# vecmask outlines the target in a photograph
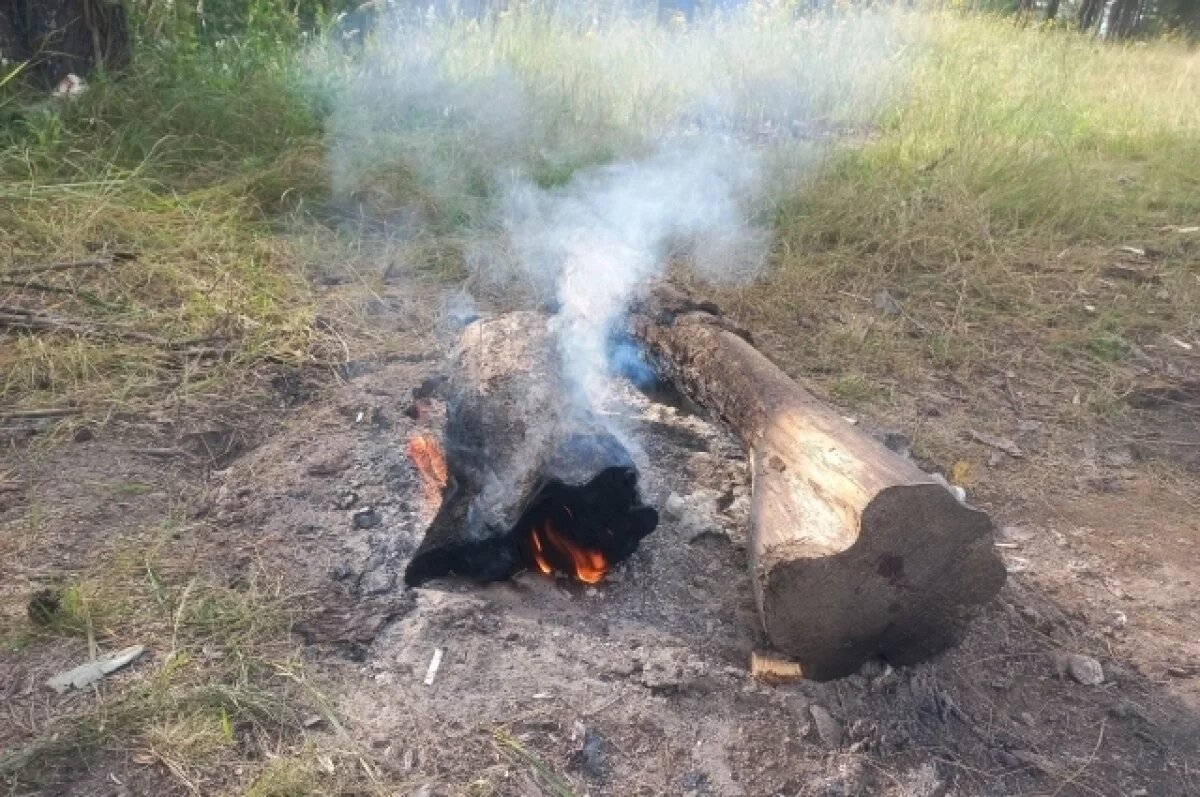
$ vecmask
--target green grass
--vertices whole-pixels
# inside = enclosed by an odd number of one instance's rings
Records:
[[[162,544],[143,546],[123,544],[91,572],[53,589],[53,610],[24,628],[17,647],[5,646],[5,654],[16,655],[54,637],[86,636],[87,646],[76,651],[82,656],[138,642],[151,651],[122,674],[99,684],[93,698],[78,701],[43,725],[36,737],[0,754],[0,780],[15,786],[52,782],[59,770],[91,759],[101,751],[118,748],[130,751],[141,765],[161,765],[181,785],[194,791],[216,768],[259,756],[261,744],[275,744],[300,736],[302,710],[311,713],[312,695],[297,659],[299,645],[290,635],[295,597],[255,574],[238,590],[195,578],[184,581],[167,578],[159,558],[171,554]]]
[[[121,79],[98,80],[76,101],[46,99],[27,93],[8,93],[0,109],[7,117],[0,140],[0,303],[69,322],[73,329],[21,331],[0,343],[0,401],[23,408],[75,404],[100,413],[170,400],[202,400],[265,361],[301,364],[313,359],[312,306],[299,267],[303,254],[275,231],[282,214],[295,210],[301,197],[319,197],[324,188],[317,117],[289,86],[284,52],[274,62],[224,55],[148,54]],[[110,266],[23,274],[20,269],[67,261],[112,258]]]
[[[895,368],[966,369],[993,353],[988,327],[1011,319],[1004,332],[1048,358],[1067,351],[1102,369],[1121,362],[1107,339],[1143,344],[1153,332],[1134,328],[1150,308],[1164,329],[1182,312],[1197,292],[1166,225],[1188,226],[1200,211],[1200,99],[1189,88],[1200,73],[1200,54],[1168,41],[1108,46],[1064,29],[1020,27],[1005,19],[952,13],[869,13],[805,20],[776,7],[709,23],[659,25],[623,14],[582,19],[519,5],[486,24],[452,17],[377,38],[362,52],[268,37],[229,39],[221,49],[167,44],[143,50],[131,75],[98,83],[76,103],[7,96],[3,111],[13,119],[0,143],[0,264],[49,262],[109,251],[134,252],[136,261],[5,285],[5,302],[33,306],[112,332],[134,330],[176,344],[202,340],[217,356],[192,356],[154,343],[113,342],[111,334],[21,334],[0,346],[4,401],[30,407],[63,403],[122,407],[145,399],[204,402],[262,364],[321,360],[313,303],[299,272],[312,252],[279,230],[313,226],[308,211],[334,204],[364,219],[414,218],[419,226],[387,240],[396,261],[497,295],[510,289],[512,268],[495,207],[507,174],[521,173],[543,188],[564,185],[582,167],[643,154],[682,129],[714,125],[761,148],[768,180],[755,216],[773,228],[776,242],[765,283],[729,298],[749,320],[786,333],[795,317],[887,287],[905,294],[906,319],[919,333],[894,340],[858,340],[861,329],[828,328],[804,353],[781,352],[787,366],[815,371],[861,362],[865,374]],[[1064,296],[1093,278],[1113,246],[1151,241],[1167,250],[1165,301],[1144,285],[1089,317]]]
[[[440,274],[505,292],[510,254],[495,215],[498,163],[544,187],[562,185],[581,167],[640,155],[695,124],[714,126],[760,149],[768,178],[754,215],[773,228],[775,243],[764,279],[749,288],[717,291],[753,325],[806,344],[773,352],[792,371],[869,381],[896,374],[965,373],[998,360],[1018,359],[1039,378],[1065,364],[1072,390],[1119,391],[1130,346],[1156,345],[1164,333],[1185,339],[1197,335],[1187,310],[1198,300],[1185,238],[1166,228],[1197,223],[1200,205],[1200,95],[1189,89],[1200,74],[1200,53],[1170,40],[1111,46],[1058,26],[1024,27],[1009,19],[952,12],[851,14],[810,20],[758,6],[745,16],[701,23],[656,25],[628,16],[582,20],[519,6],[487,24],[451,19],[374,42],[364,55],[370,79],[353,78],[340,51],[309,51],[309,67],[327,78],[335,192],[380,211],[415,208],[431,237],[401,245]],[[1106,285],[1101,276],[1121,245],[1132,243],[1162,249],[1162,285]],[[900,319],[878,319],[868,300],[881,288],[900,295],[906,311]],[[816,319],[816,327],[797,328],[797,318]],[[779,134],[798,121],[798,135]]]

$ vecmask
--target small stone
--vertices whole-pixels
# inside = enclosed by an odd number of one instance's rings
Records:
[[[844,733],[842,726],[827,709],[817,704],[809,706],[809,712],[815,725],[818,736],[828,747],[835,748],[840,747],[843,741]]]
[[[884,431],[879,438],[885,447],[904,458],[909,458],[911,454],[911,438],[907,435],[901,432],[895,431]]]
[[[342,494],[335,499],[334,508],[341,510],[347,510],[352,508],[358,501],[358,495],[351,491]]]
[[[79,443],[88,442],[94,439],[94,433],[90,426],[82,426],[76,430],[73,436],[73,441]]]
[[[998,535],[1001,540],[1005,542],[1020,543],[1028,541],[1034,537],[1034,532],[1026,527],[1016,526],[1004,526],[999,529]]]
[[[304,717],[302,721],[303,727],[307,729],[311,729],[321,725],[325,722],[324,717],[318,714],[311,714]]]
[[[676,493],[672,492],[668,497],[664,506],[664,510],[669,517],[678,518],[682,516],[686,508],[686,504],[683,498]]]
[[[1071,654],[1066,661],[1066,669],[1071,678],[1082,685],[1095,686],[1104,682],[1104,673],[1100,662],[1094,658],[1083,654]]]
[[[312,476],[325,477],[337,475],[347,469],[351,463],[349,455],[344,452],[340,454],[319,459],[309,464],[306,470],[307,474]]]
[[[1118,719],[1142,719],[1142,714],[1135,704],[1128,701],[1121,701],[1109,708],[1108,713],[1112,716]]]
[[[372,508],[368,507],[359,510],[353,514],[353,525],[359,529],[369,529],[380,525],[381,519],[377,512]]]

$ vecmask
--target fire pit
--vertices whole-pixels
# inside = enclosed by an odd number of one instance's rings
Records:
[[[921,661],[955,643],[974,612],[997,594],[1007,576],[993,545],[991,519],[955,496],[943,483],[850,424],[798,385],[758,352],[747,335],[712,306],[661,285],[633,306],[628,325],[663,375],[736,434],[747,451],[752,477],[749,538],[750,572],[763,628],[774,645],[797,659],[807,677],[824,680],[851,674],[868,658],[881,657],[896,665]],[[452,573],[482,581],[504,579],[525,568],[596,584],[617,563],[632,554],[659,522],[655,510],[640,503],[637,470],[614,422],[573,391],[545,315],[516,313],[475,322],[462,333],[449,386],[444,466],[426,465],[439,487],[440,506],[405,574],[409,586]]]
[[[440,506],[404,576],[411,587],[450,573],[482,582],[505,579],[524,569],[565,575],[588,584],[599,582],[611,567],[631,555],[658,523],[657,511],[641,503],[636,467],[607,419],[572,399],[569,386],[563,381],[545,316],[537,313],[516,313],[475,322],[463,332],[453,360],[454,373],[449,382],[443,461],[434,442],[421,438],[410,443],[410,456],[435,490]]]

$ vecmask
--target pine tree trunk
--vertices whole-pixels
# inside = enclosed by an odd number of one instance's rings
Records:
[[[1099,22],[1103,15],[1106,3],[1106,0],[1083,0],[1078,15],[1078,25],[1081,30],[1089,30],[1095,27]]]

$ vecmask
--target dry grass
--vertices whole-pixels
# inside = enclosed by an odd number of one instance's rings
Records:
[[[268,68],[259,76],[269,96],[256,97],[219,72],[203,83],[198,65],[181,59],[146,64],[117,83],[100,83],[76,101],[47,100],[23,93],[0,96],[0,112],[8,121],[0,142],[0,302],[9,318],[0,348],[0,402],[12,411],[76,406],[84,417],[104,419],[170,406],[177,410],[224,400],[253,389],[272,366],[297,366],[319,361],[329,352],[313,328],[314,308],[300,271],[305,254],[275,231],[280,212],[295,212],[299,195],[319,193],[323,176],[311,113],[281,92],[281,78]],[[102,264],[68,268],[44,268],[77,261],[97,261]],[[12,323],[13,315],[34,313],[34,323]]]
[[[1165,41],[1114,48],[1062,30],[1019,29],[1002,20],[935,14],[808,22],[764,6],[744,19],[692,27],[621,18],[591,24],[518,8],[491,26],[455,19],[427,30],[420,41],[445,69],[432,94],[399,92],[396,106],[358,102],[347,114],[328,85],[297,92],[294,53],[258,53],[215,70],[204,58],[165,60],[67,106],[0,94],[0,114],[12,121],[0,143],[0,303],[71,321],[73,329],[6,330],[0,345],[4,413],[52,407],[81,409],[58,424],[128,414],[182,415],[256,392],[279,367],[336,361],[347,354],[317,323],[319,306],[302,272],[347,260],[358,293],[373,296],[386,267],[492,288],[480,273],[503,248],[494,218],[495,163],[519,164],[540,186],[562,185],[583,166],[642,153],[715,93],[739,100],[716,115],[731,134],[743,135],[800,115],[834,137],[765,138],[773,179],[757,212],[776,234],[768,272],[758,285],[715,289],[783,364],[856,413],[901,414],[923,453],[948,466],[956,457],[955,430],[1024,418],[1087,431],[1120,416],[1129,386],[1200,339],[1199,233],[1179,231],[1200,223],[1200,95],[1190,89],[1200,71],[1197,53]],[[0,774],[11,783],[31,783],[82,755],[115,750],[169,773],[178,788],[203,792],[215,775],[244,764],[250,795],[326,794],[376,789],[374,772],[352,743],[305,740],[304,716],[326,713],[288,630],[295,599],[264,572],[235,587],[186,566],[165,532],[154,544],[123,547],[94,568],[56,584],[57,608],[44,624],[4,638],[6,650],[62,641],[108,649],[140,641],[156,656],[40,728],[29,743],[0,759]],[[306,52],[304,68],[336,84],[357,67],[341,50]],[[332,181],[343,230],[335,233],[306,214]],[[498,125],[514,82],[538,122]],[[115,256],[110,265],[28,274],[22,266]],[[335,295],[323,300],[324,314],[352,320],[368,304]],[[401,85],[412,61],[383,58],[376,66],[382,79]],[[498,751],[541,773],[542,760],[497,736]],[[366,348],[396,353],[412,343],[379,333]],[[46,532],[34,507],[21,545],[35,544]],[[410,312],[428,327],[433,310],[421,293]],[[325,142],[316,105],[333,108]],[[449,97],[467,120],[438,107]],[[542,780],[551,791],[562,786],[551,771]]]
[[[167,528],[150,541],[124,543],[88,572],[43,591],[44,614],[17,638],[4,640],[5,649],[52,643],[55,637],[84,636],[92,653],[136,643],[147,646],[150,656],[91,695],[62,703],[55,715],[36,728],[29,741],[0,758],[0,777],[12,784],[35,784],[102,751],[125,750],[141,766],[161,765],[184,790],[201,793],[217,774],[257,758],[301,734],[304,716],[322,711],[303,675],[298,645],[289,632],[297,596],[283,592],[280,583],[258,569],[243,586],[229,587],[180,572],[181,553],[171,548],[172,530]]]

